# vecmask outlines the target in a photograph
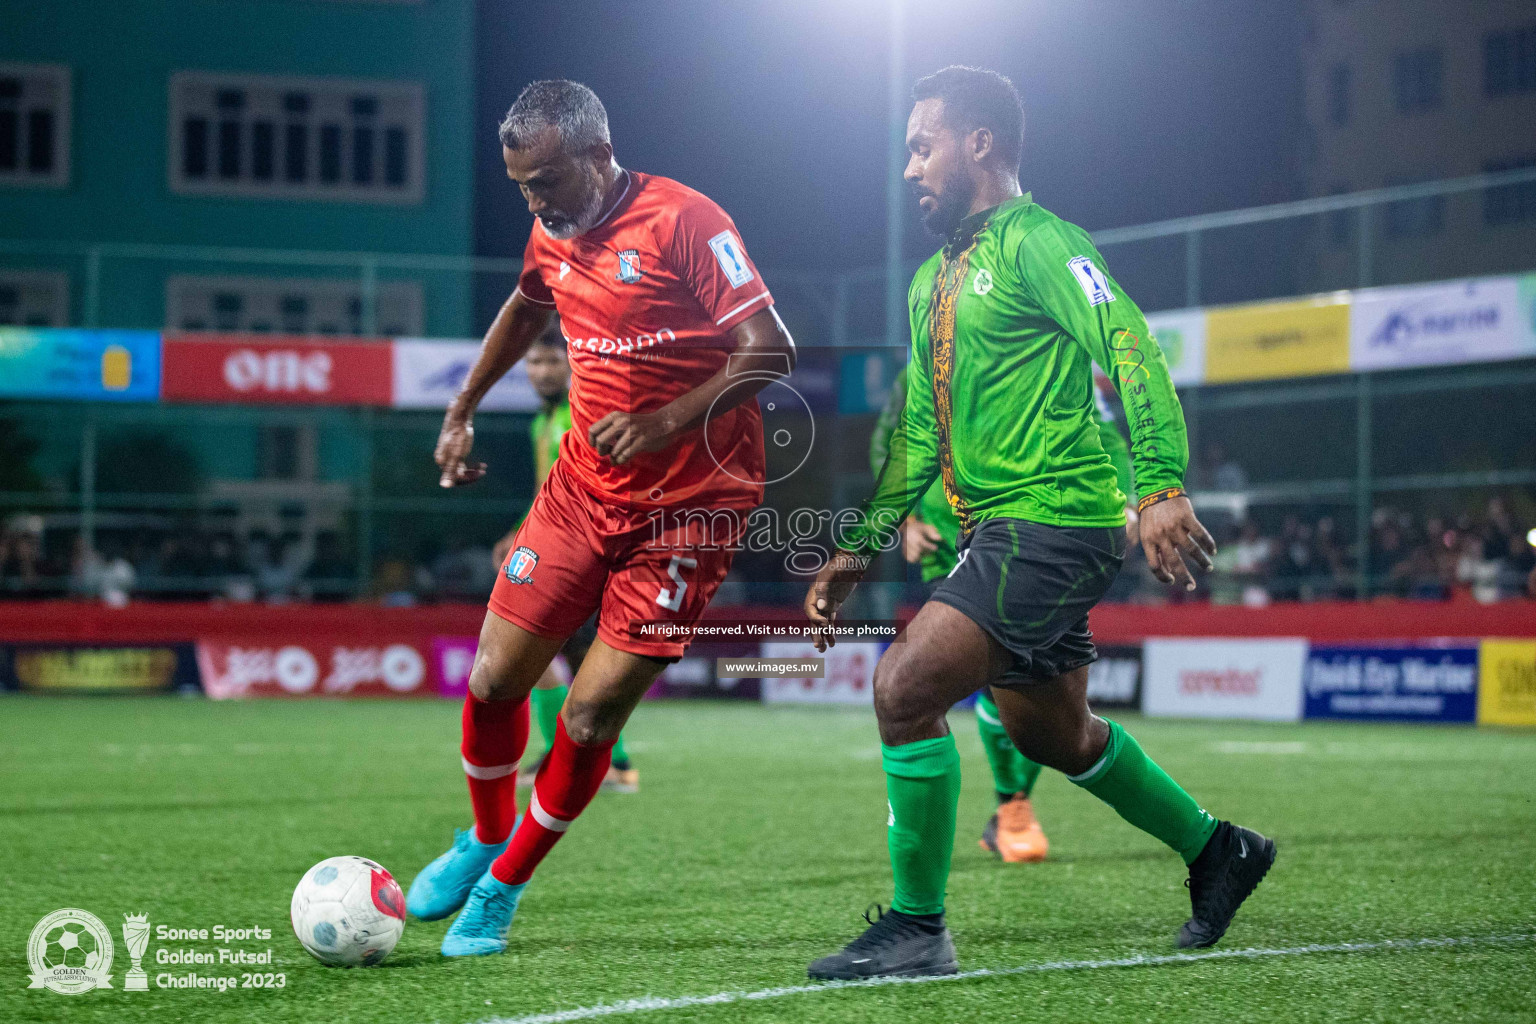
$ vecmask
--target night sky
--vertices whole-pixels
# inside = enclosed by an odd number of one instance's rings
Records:
[[[785,0],[779,3],[587,2],[555,4],[478,0],[476,250],[486,255],[520,255],[532,222],[501,164],[494,126],[524,84],[542,77],[569,77],[593,86],[608,108],[618,160],[626,166],[675,178],[710,195],[732,215],[760,266],[835,270],[883,260],[886,159],[887,6],[879,0]],[[1091,230],[1296,198],[1301,109],[1299,0],[1234,3],[1229,0],[956,0],[908,9],[907,81],[952,62],[992,67],[1011,77],[1025,98],[1026,136],[1021,182],[1047,208]],[[909,232],[909,256],[931,252],[934,244],[914,225]]]

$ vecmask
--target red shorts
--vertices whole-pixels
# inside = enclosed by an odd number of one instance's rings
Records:
[[[655,657],[680,657],[689,645],[691,631],[725,577],[744,531],[747,511],[718,510],[633,510],[607,503],[582,488],[562,460],[557,460],[525,519],[498,577],[489,601],[492,613],[540,636],[564,639],[598,610],[598,637],[614,649]]]

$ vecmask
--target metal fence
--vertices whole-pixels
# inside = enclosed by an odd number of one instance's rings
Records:
[[[319,592],[370,593],[381,562],[451,521],[479,518],[478,541],[495,534],[520,512],[532,481],[515,473],[480,495],[442,495],[427,476],[404,473],[402,452],[429,453],[438,418],[433,414],[347,409],[256,409],[7,403],[0,414],[43,440],[35,445],[55,469],[44,481],[0,489],[0,514],[34,511],[91,542],[107,524],[151,517],[170,530],[195,521],[220,534],[249,519],[250,503],[266,506],[277,527],[294,508],[331,510],[320,518],[350,539],[345,573],[315,579]],[[1377,507],[1406,502],[1451,511],[1504,491],[1536,510],[1536,361],[1182,389],[1195,459],[1212,442],[1243,449],[1251,480],[1239,491],[1218,492],[1206,480],[1202,501],[1246,515],[1319,508],[1348,521],[1350,542],[1364,551]],[[1440,245],[1428,226],[1476,222],[1495,225],[1511,210],[1536,210],[1536,167],[1313,199],[1096,232],[1094,238],[1124,286],[1148,310],[1425,279],[1531,269],[1536,221],[1505,223],[1505,243],[1468,249]],[[346,282],[353,296],[338,322],[308,327],[320,333],[475,336],[510,290],[521,265],[517,260],[452,256],[0,240],[0,267],[54,270],[70,283],[69,321],[82,326],[186,328],[171,316],[168,280],[178,276],[226,279],[292,276]],[[137,433],[271,432],[273,428],[296,430],[337,455],[328,469],[286,488],[279,479],[262,489],[188,484],[172,491],[149,478],[125,487],[122,473],[103,473],[102,457],[114,439]],[[784,316],[802,345],[846,348],[885,345],[883,267],[830,276],[768,272]],[[505,463],[524,461],[524,422],[514,417],[481,417],[481,442]],[[380,318],[380,297],[399,282],[414,282],[422,292],[421,318],[404,331]],[[856,416],[833,437],[850,451],[836,461],[848,492],[862,488],[859,452],[870,423]],[[283,323],[252,324],[249,311],[203,310],[209,330],[284,329]],[[1434,421],[1431,431],[1466,443],[1427,445],[1416,459],[1403,454],[1420,418]],[[1362,556],[1355,588],[1363,595],[1377,587]],[[156,585],[173,592],[189,582],[165,573]],[[1301,431],[1283,448],[1265,441],[1287,430]],[[1311,416],[1319,426],[1310,434],[1296,421]]]

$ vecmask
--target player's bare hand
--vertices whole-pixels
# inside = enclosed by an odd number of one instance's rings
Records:
[[[447,488],[472,483],[485,475],[486,467],[484,463],[471,463],[467,461],[473,446],[473,428],[470,418],[450,409],[444,421],[433,457],[441,470],[440,487]]]
[[[512,547],[517,535],[517,529],[514,528],[497,541],[493,549],[493,559],[494,567],[499,571]]]
[[[943,538],[936,527],[921,520],[914,516],[909,516],[905,521],[903,527],[903,552],[905,560],[909,563],[918,563],[926,555],[935,551]]]
[[[1216,552],[1216,545],[1210,534],[1195,516],[1191,503],[1187,497],[1179,496],[1153,504],[1141,513],[1139,524],[1140,540],[1149,566],[1156,577],[1164,583],[1179,583],[1187,592],[1196,589],[1196,582],[1184,560],[1189,557],[1204,571],[1209,572],[1213,567],[1212,557]]]
[[[674,427],[664,409],[651,413],[611,412],[590,426],[588,433],[589,441],[598,454],[607,457],[613,465],[623,465],[637,454],[657,451],[667,446],[673,439]]]
[[[830,629],[842,605],[861,579],[871,559],[866,556],[839,549],[819,573],[808,590],[803,609],[813,625],[813,641],[819,653],[836,644]]]

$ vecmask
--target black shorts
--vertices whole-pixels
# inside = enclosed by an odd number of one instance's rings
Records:
[[[1024,686],[1052,679],[1097,660],[1087,613],[1106,593],[1122,566],[1126,544],[1124,527],[1100,528],[1054,527],[1010,517],[984,520],[959,542],[959,561],[948,576],[937,582],[929,597],[961,611],[1015,656],[1013,666],[991,685],[1005,687]]]

